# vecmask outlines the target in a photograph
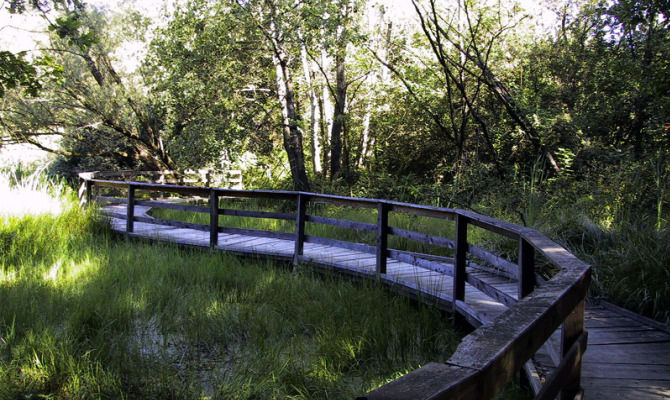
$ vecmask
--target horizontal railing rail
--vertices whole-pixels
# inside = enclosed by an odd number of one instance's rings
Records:
[[[465,337],[446,364],[430,363],[359,398],[362,399],[458,399],[491,398],[503,388],[560,326],[561,330],[561,361],[537,394],[538,399],[573,399],[580,391],[581,357],[585,350],[587,333],[584,328],[584,303],[590,279],[590,267],[566,250],[537,231],[466,210],[444,208],[389,201],[290,191],[247,190],[116,180],[120,177],[139,177],[142,173],[83,173],[80,194],[82,200],[125,204],[126,212],[113,215],[126,220],[126,233],[133,234],[135,222],[144,222],[209,231],[209,246],[218,247],[219,233],[229,233],[294,241],[293,262],[312,261],[303,256],[304,244],[309,243],[339,247],[369,254],[374,258],[376,275],[392,283],[398,280],[386,273],[388,258],[452,276],[453,281],[452,297],[446,299],[449,309],[476,329]],[[454,237],[444,237],[427,232],[389,226],[389,213],[435,218],[453,223]],[[469,227],[476,227],[517,242],[517,261],[514,262],[468,242]],[[308,204],[328,204],[341,207],[364,208],[376,213],[376,223],[355,221],[308,214]],[[219,216],[274,219],[293,222],[295,228],[290,232],[249,229],[220,226]],[[209,225],[135,216],[135,206],[142,206],[209,214]],[[238,198],[293,202],[295,213],[220,208],[221,198]],[[367,233],[373,238],[374,245],[306,234],[306,223],[332,226]],[[466,283],[509,308],[493,319],[474,310],[466,303]],[[389,248],[389,236],[451,251],[454,257]],[[540,287],[536,285],[535,256],[543,256],[558,272]],[[206,199],[208,206],[169,202],[146,197],[147,193],[175,194]],[[515,297],[487,282],[486,273],[509,280],[517,285],[517,293]],[[94,187],[125,191],[126,197],[93,195]],[[166,172],[143,175],[166,176]],[[145,197],[136,195],[139,190]]]

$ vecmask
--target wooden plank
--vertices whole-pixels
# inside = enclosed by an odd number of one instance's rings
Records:
[[[362,231],[369,231],[373,232],[377,230],[377,225],[375,224],[360,222],[356,221],[337,219],[317,216],[309,215],[305,217],[307,222],[308,222],[351,229]]]
[[[495,275],[498,275],[503,278],[517,280],[518,270],[511,271],[513,272],[508,272],[502,269],[485,266],[475,263],[469,260],[467,262],[467,266],[475,269]],[[535,283],[537,284],[537,278]]]
[[[639,326],[631,326],[621,327],[613,326],[611,327],[607,326],[596,328],[589,328],[588,331],[592,333],[602,332],[606,333],[611,332],[615,333],[618,332],[642,332],[655,331],[653,327],[637,325]]]
[[[669,398],[670,394],[666,388],[662,387],[635,388],[612,387],[600,386],[596,388],[585,386],[584,389],[584,398],[588,400],[610,400],[614,399],[619,400],[666,400]]]
[[[454,305],[454,310],[460,314],[470,325],[476,328],[490,321],[488,317],[481,313],[476,311],[471,305],[464,302],[460,300],[455,300]]]
[[[446,376],[449,381],[458,383],[465,382],[472,372],[466,368],[439,363],[428,363],[428,364],[368,393],[364,396],[360,396],[357,400],[389,400],[412,399],[421,399],[428,398],[428,394],[435,393],[435,390],[443,385]],[[464,392],[466,389],[470,392],[463,393],[474,399],[478,398],[477,394],[470,388],[464,387]],[[444,397],[438,397],[434,396],[435,399],[441,399]]]
[[[274,252],[289,255],[294,255],[294,243],[285,241],[280,239],[263,238],[257,243],[252,244],[251,247],[257,250],[262,251],[270,250]]]
[[[177,204],[169,202],[160,201],[152,200],[142,200],[140,201],[136,201],[137,205],[147,206],[152,208],[167,209],[182,211],[194,212],[201,213],[210,213],[210,207],[188,205],[184,204]]]
[[[657,391],[665,395],[665,399],[670,398],[670,380],[645,379],[645,378],[636,379],[622,378],[617,379],[611,378],[594,378],[588,380],[588,384],[584,384],[588,388],[594,388],[598,389],[603,388],[607,388],[632,389],[638,392],[639,398],[643,398],[643,393],[646,391]]]
[[[370,199],[358,198],[341,196],[335,195],[331,195],[312,193],[307,193],[310,197],[310,201],[321,203],[326,203],[335,205],[352,207],[373,208],[377,208],[378,200]]]
[[[220,196],[239,198],[263,198],[279,200],[295,200],[299,192],[285,191],[259,190],[247,190],[233,189],[215,188],[219,195]]]
[[[376,254],[376,248],[372,246],[367,245],[353,242],[344,241],[316,236],[306,235],[305,238],[305,242],[320,244],[348,249],[365,253]]]
[[[517,299],[511,296],[495,287],[480,279],[470,274],[466,274],[466,282],[489,296],[493,299],[509,307],[513,306],[517,301]]]
[[[139,190],[162,192],[184,194],[206,196],[208,195],[209,188],[189,186],[171,185],[136,182],[132,182],[138,191]],[[95,179],[91,180],[95,185],[109,187],[116,187],[123,188],[128,187],[129,183],[124,181],[103,180]]]
[[[254,237],[249,239],[251,240],[238,242],[234,247],[239,248],[250,249],[254,249],[258,246],[262,246],[270,243],[272,243],[268,241],[273,238],[257,237]]]
[[[670,382],[670,370],[667,366],[644,363],[645,364],[616,363],[592,362],[584,360],[583,365],[583,371],[582,376],[584,379],[584,384],[598,378],[619,379],[646,380],[662,380]]]
[[[403,268],[399,268],[394,270],[389,270],[388,275],[407,280],[410,278],[414,278],[433,277],[434,272],[418,268],[414,270],[411,270]],[[440,273],[440,277],[445,281],[452,281]]]
[[[290,233],[277,231],[268,231],[249,229],[236,228],[226,227],[220,227],[218,232],[227,233],[231,233],[249,236],[256,237],[260,237],[275,238],[289,240],[293,241],[295,237],[294,233]]]
[[[137,216],[132,219],[135,221],[153,224],[157,225],[172,226],[170,227],[185,228],[192,229],[202,231],[209,231],[209,225],[199,224],[177,221],[158,219],[151,217],[141,217]]]
[[[427,260],[422,258],[420,254],[408,252],[399,251],[394,249],[388,249],[388,256],[394,259],[413,265],[421,266],[421,267],[429,269],[433,271],[440,272],[444,273],[448,275],[453,276],[453,266]]]
[[[514,277],[514,278],[518,278],[519,274],[519,266],[505,259],[490,252],[480,248],[472,244],[469,244],[467,250],[471,254],[476,257],[492,265],[497,268],[504,270],[508,274]]]
[[[585,323],[586,329],[601,328],[612,328],[639,327],[639,323],[637,323],[629,318],[625,317],[606,318],[596,317],[591,317],[589,318],[585,318]]]
[[[598,304],[603,307],[607,310],[615,313],[622,316],[630,318],[644,325],[650,326],[654,328],[665,332],[670,334],[670,325],[665,324],[660,322],[646,317],[611,303],[604,301],[602,301]]]
[[[91,198],[95,201],[100,202],[106,202],[112,204],[127,204],[127,198],[114,197],[106,196],[94,196]],[[137,201],[136,204],[138,203]]]
[[[376,259],[376,256],[364,253],[353,253],[346,249],[339,249],[345,253],[330,250],[327,252],[321,252],[323,256],[328,258],[339,263],[342,263],[348,261],[354,261],[362,259]],[[309,252],[312,254],[317,254],[319,253]]]
[[[627,344],[650,343],[655,343],[664,342],[668,343],[668,350],[670,350],[670,334],[656,330],[639,330],[617,331],[589,330],[589,345],[612,344]]]
[[[593,363],[597,362],[606,363],[639,364],[655,364],[661,366],[670,366],[670,358],[668,355],[668,347],[667,343],[639,343],[641,344],[605,345],[591,345],[583,360]]]
[[[224,242],[218,241],[228,246],[233,245],[235,245],[239,243],[247,242],[251,240],[255,240],[257,237],[250,236],[246,235],[236,234],[236,235],[225,238]]]
[[[516,240],[520,237],[520,233],[524,228],[517,225],[513,224],[467,210],[457,210],[457,214],[469,218],[469,222],[474,225],[510,238]]]
[[[406,203],[391,201],[387,201],[390,207],[389,211],[411,215],[429,217],[450,220],[454,220],[456,215],[456,210],[452,209]]]
[[[436,246],[452,249],[456,248],[456,242],[455,240],[432,235],[417,232],[393,227],[389,227],[389,234],[399,237],[423,243]]]
[[[259,218],[274,219],[291,221],[295,221],[296,217],[296,214],[273,212],[256,211],[252,211],[233,209],[219,209],[219,214],[224,215],[242,217]]]

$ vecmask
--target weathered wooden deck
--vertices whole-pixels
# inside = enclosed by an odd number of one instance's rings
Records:
[[[601,305],[595,304],[586,306],[585,325],[589,333],[588,348],[582,361],[582,385],[587,399],[670,399],[670,331],[668,327],[605,303]]]
[[[585,325],[588,332],[588,349],[582,360],[582,384],[585,399],[670,399],[670,329],[666,326],[608,304],[586,304]],[[453,281],[451,276],[389,257],[387,263],[386,283],[409,289],[426,300],[447,305],[453,300]],[[375,276],[376,258],[374,254],[321,244],[305,243],[300,261],[333,268],[346,273]],[[292,240],[236,234],[219,233],[216,248],[234,253],[292,259],[296,245]],[[210,247],[210,233],[205,231],[144,222],[135,222],[131,236],[174,242],[178,244],[205,247]],[[483,322],[490,321],[505,310],[508,306],[466,283],[465,306]],[[534,366],[540,373],[540,378],[547,376],[560,361],[560,329],[534,358]],[[468,273],[485,282],[514,299],[518,299],[518,282],[479,270],[467,268]],[[106,211],[115,216],[110,219],[113,230],[126,232],[126,220],[120,217],[125,211],[125,205],[107,206]],[[135,206],[135,216],[150,218],[147,213],[149,206]],[[447,269],[454,265],[444,264]]]

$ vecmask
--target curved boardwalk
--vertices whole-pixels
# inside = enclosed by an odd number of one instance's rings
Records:
[[[110,218],[113,229],[127,235],[249,255],[263,256],[312,265],[317,268],[380,281],[398,292],[452,312],[457,319],[477,328],[465,337],[447,363],[430,363],[374,390],[358,399],[465,399],[494,398],[520,370],[524,371],[538,399],[603,398],[670,398],[670,334],[666,326],[607,304],[587,305],[585,301],[592,268],[537,231],[468,211],[378,200],[286,191],[251,191],[165,184],[172,171],[140,172],[83,172],[80,199],[85,202],[94,200],[107,205],[102,209]],[[376,246],[306,235],[305,222],[376,234]],[[311,215],[306,212],[308,203],[367,209],[366,216],[376,216],[377,224]],[[220,226],[220,215],[230,218],[260,218],[290,221],[295,227],[294,232],[268,231]],[[453,232],[440,237],[422,230],[421,223],[404,230],[389,224],[389,213],[430,219],[442,227],[453,227]],[[497,255],[468,241],[468,227],[505,239],[517,254]],[[209,214],[209,225],[156,219],[146,213],[151,207]],[[219,207],[221,198],[262,199],[267,205],[281,202],[295,213]],[[389,236],[451,250],[454,257],[391,248],[387,245]],[[535,276],[536,259],[553,268],[553,275],[547,282]],[[192,195],[204,201],[208,206],[184,204]],[[146,183],[147,178],[159,183]]]
[[[670,329],[666,326],[606,303],[586,305],[585,326],[588,332],[588,349],[582,360],[582,384],[585,399],[670,399]],[[434,302],[447,308],[451,301],[453,284],[452,276],[393,259],[389,257],[387,261],[387,274],[392,282],[388,283],[411,288],[423,295],[425,300]],[[374,254],[313,243],[305,243],[301,261],[321,266],[329,266],[352,274],[374,276],[376,260]],[[244,235],[219,233],[217,249],[241,254],[267,256],[289,260],[293,257],[295,244],[291,240]],[[173,242],[179,244],[206,247],[210,245],[210,233],[199,230],[142,222],[135,222],[132,236]],[[490,321],[507,308],[503,303],[480,291],[471,285],[466,284],[466,304],[483,321]],[[544,346],[533,360],[542,377],[548,375],[558,361],[560,330],[552,336],[552,346]],[[517,299],[517,282],[481,271],[468,269],[468,272],[495,287],[512,298]],[[125,232],[126,220],[119,217],[127,207],[123,206],[109,206],[105,209],[112,215],[111,223],[113,230]],[[134,215],[147,218],[149,207],[136,205]]]

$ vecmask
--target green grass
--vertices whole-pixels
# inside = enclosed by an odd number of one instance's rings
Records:
[[[306,268],[294,273],[284,265],[251,259],[240,259],[216,253],[114,239],[107,227],[92,214],[72,207],[60,214],[6,218],[0,229],[0,399],[33,398],[204,398],[352,398],[427,362],[447,360],[459,339],[446,316],[436,310],[413,304],[372,283],[358,283],[315,275]]]
[[[670,229],[657,229],[654,225],[647,223],[628,223],[608,228],[597,226],[581,215],[559,213],[551,226],[547,229],[547,234],[562,243],[581,259],[593,266],[591,296],[603,298],[624,307],[670,325]]]

